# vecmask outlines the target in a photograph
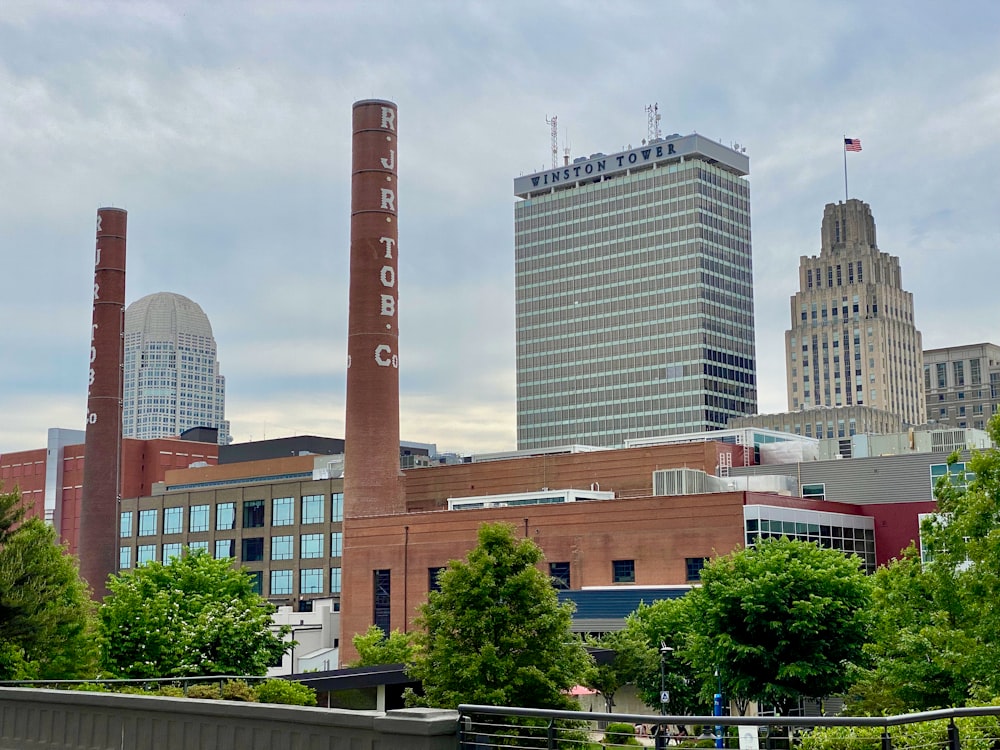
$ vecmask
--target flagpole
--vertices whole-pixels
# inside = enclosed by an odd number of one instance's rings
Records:
[[[847,161],[846,156],[847,152],[846,141],[846,133],[845,133],[842,140],[842,144],[844,163],[844,172],[845,194],[845,204],[849,199],[848,186],[847,165]]]

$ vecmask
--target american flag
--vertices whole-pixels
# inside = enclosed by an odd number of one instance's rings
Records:
[[[844,147],[846,151],[858,152],[862,151],[862,147],[860,139],[852,138],[844,138]]]

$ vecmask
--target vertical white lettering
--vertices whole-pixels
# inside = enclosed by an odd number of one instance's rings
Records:
[[[99,286],[95,281],[94,288],[94,299],[95,301],[99,300]]]
[[[379,242],[385,245],[385,253],[384,258],[389,259],[393,258],[393,247],[396,242],[395,238],[387,237],[380,237]]]
[[[391,288],[395,285],[395,270],[390,266],[383,266],[380,272],[380,279],[383,286]]]
[[[388,107],[381,107],[381,127],[395,132],[395,111]]]
[[[92,342],[95,340],[97,329],[98,331],[98,324],[94,323],[96,324],[92,324],[92,333],[91,340]]]
[[[381,208],[386,210],[395,211],[395,196],[394,191],[386,188],[381,188]]]
[[[375,360],[378,366],[387,367],[392,364],[392,358],[386,355],[391,355],[391,348],[387,345],[382,344],[376,347],[374,352]]]
[[[96,231],[98,234],[102,232],[102,219],[103,217],[99,214],[98,213],[96,227]]]
[[[90,368],[89,373],[89,381],[88,385],[91,386],[93,385],[95,378],[95,372],[93,368]]]
[[[395,316],[395,298],[391,295],[382,294],[381,297],[381,316]]]
[[[393,170],[395,166],[394,159],[394,150],[390,149],[389,154],[389,158],[382,157],[380,160],[382,167],[386,169]]]
[[[101,261],[101,249],[99,246],[96,248],[95,261],[95,267],[100,265]]]
[[[92,364],[95,362],[97,354],[95,345],[91,347],[90,356],[90,363]]]
[[[93,412],[89,412],[87,418],[87,422],[90,424],[96,424],[98,420],[98,415]]]

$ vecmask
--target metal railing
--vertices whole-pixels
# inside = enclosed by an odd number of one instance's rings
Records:
[[[807,716],[668,716],[637,714],[618,714],[497,707],[464,704],[459,706],[458,743],[460,750],[485,750],[489,748],[508,748],[530,750],[600,750],[643,745],[662,749],[716,747],[732,750],[786,750],[793,747],[803,750],[1000,750],[1000,706],[965,707],[883,717]],[[606,731],[605,727],[615,723],[647,727],[648,731],[632,738],[630,732]],[[700,728],[702,732],[686,732],[680,728]]]

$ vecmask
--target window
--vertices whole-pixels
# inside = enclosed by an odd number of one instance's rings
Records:
[[[553,587],[559,590],[570,590],[570,562],[553,562],[549,564],[549,573]]]
[[[388,638],[391,624],[391,571],[387,569],[378,569],[373,571],[373,597],[374,601],[373,614],[373,624],[381,628]]]
[[[138,536],[152,536],[157,534],[157,509],[143,510],[139,511],[139,523]]]
[[[817,483],[813,484],[806,484],[802,485],[802,497],[808,499],[821,500],[825,500],[825,483]]]
[[[613,568],[613,583],[635,583],[635,565],[634,560],[616,560],[612,562]]]
[[[704,567],[706,562],[706,558],[686,558],[686,581],[690,582],[699,581],[701,577],[701,572]]]
[[[216,508],[216,530],[230,530],[235,528],[236,510],[236,505],[232,502],[227,503],[220,503]]]
[[[437,566],[428,568],[428,591],[440,591],[441,587],[439,579],[440,574],[446,570],[447,566]]]
[[[300,539],[300,557],[303,559],[323,557],[323,546],[324,534],[303,534]]]
[[[272,526],[285,526],[294,524],[294,498],[290,497],[276,498],[272,500]]]
[[[180,543],[164,543],[162,549],[162,560],[164,564],[169,564],[173,558],[181,558],[183,550],[183,545]]]
[[[264,545],[264,540],[261,536],[256,538],[244,538],[242,541],[242,561],[247,562],[263,561]]]
[[[277,536],[271,538],[271,560],[284,560],[293,559],[293,536],[289,535],[287,536]]]
[[[258,528],[264,526],[264,500],[251,500],[243,502],[243,528]]]
[[[131,568],[132,547],[128,546],[120,547],[119,554],[119,569],[127,569]]]
[[[331,518],[331,522],[339,522],[343,520],[343,493],[332,493]]]
[[[270,573],[270,595],[274,596],[283,595],[290,595],[292,592],[292,570],[272,570]]]
[[[300,572],[300,594],[310,594],[321,593],[323,589],[322,573],[322,569],[302,569]]]
[[[137,566],[141,566],[145,564],[156,560],[156,545],[140,545],[137,549]]]
[[[120,537],[125,538],[132,536],[132,529],[133,515],[131,511],[125,511],[120,514]]]
[[[216,540],[215,545],[215,559],[231,558],[235,557],[235,539],[225,539],[223,540]]]
[[[163,534],[178,534],[182,532],[183,520],[183,507],[170,507],[164,509]]]
[[[330,557],[342,557],[343,536],[342,532],[333,532],[331,535],[331,544]]]
[[[302,497],[301,525],[321,523],[324,521],[324,495],[311,495]]]
[[[341,585],[342,569],[339,567],[334,567],[330,569],[330,593],[335,594],[341,594]]]
[[[204,532],[209,530],[209,505],[197,505],[190,507],[189,516],[189,532],[193,533],[198,532]]]
[[[251,579],[253,594],[262,595],[263,591],[263,571],[247,571]]]
[[[188,546],[189,554],[193,554],[199,551],[201,551],[207,554],[209,549],[209,545],[208,541],[189,541]]]

